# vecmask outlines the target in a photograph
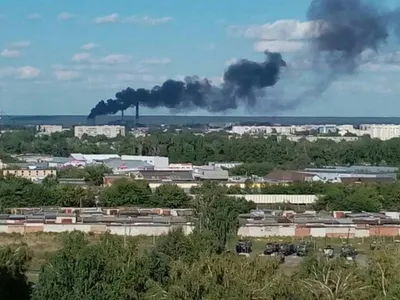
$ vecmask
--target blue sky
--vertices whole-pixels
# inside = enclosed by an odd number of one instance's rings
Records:
[[[43,0],[1,0],[0,6],[0,110],[5,114],[86,114],[99,100],[111,98],[120,90],[127,87],[149,87],[161,83],[168,78],[178,79],[185,75],[197,75],[210,78],[218,84],[228,63],[240,57],[262,61],[265,48],[281,50],[288,61],[296,58],[297,47],[281,28],[299,29],[299,24],[305,21],[305,14],[310,0],[285,0],[283,5],[281,0],[252,0],[251,5],[245,0],[214,1],[154,0],[71,0],[65,1]],[[400,116],[400,104],[398,100],[400,89],[398,82],[400,69],[375,63],[359,71],[356,75],[343,78],[336,82],[318,99],[307,101],[295,110],[282,112],[270,112],[265,108],[256,109],[257,115],[328,116]],[[300,89],[303,83],[292,75],[281,82],[274,94]],[[161,114],[168,112],[162,109],[149,111],[143,108],[142,113]],[[234,115],[250,114],[242,108],[227,114]],[[277,40],[266,45],[260,40],[271,37]],[[197,111],[190,114],[205,116],[206,112]],[[279,26],[271,26],[282,20]]]

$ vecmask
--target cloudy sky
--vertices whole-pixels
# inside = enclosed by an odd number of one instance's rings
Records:
[[[309,0],[284,0],[284,6],[282,0],[251,0],[251,5],[246,0],[205,0],[201,1],[169,0],[71,0],[65,1],[43,0],[1,0],[0,6],[0,110],[5,114],[87,114],[99,100],[111,98],[120,90],[129,86],[135,88],[144,87],[148,88],[161,83],[168,78],[179,79],[186,75],[196,75],[209,78],[217,85],[221,82],[224,69],[231,63],[240,58],[262,61],[264,50],[281,52],[291,69],[290,75],[283,74],[283,79],[271,93],[270,97],[290,98],[312,81],[312,77],[304,76],[301,65],[307,52],[307,45],[303,40],[311,37],[306,15]],[[338,78],[319,99],[309,99],[295,109],[283,112],[269,111],[261,106],[251,113],[261,115],[320,116],[400,116],[399,86],[400,70],[395,46],[382,51],[379,56],[361,66],[354,75]],[[151,110],[142,109],[142,113],[163,114],[166,110]],[[228,114],[233,115],[251,114],[242,108]],[[197,111],[190,114],[205,116],[206,112]],[[386,0],[387,5],[397,2]]]

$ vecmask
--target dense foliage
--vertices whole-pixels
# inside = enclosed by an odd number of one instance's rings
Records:
[[[353,142],[342,142],[338,143],[328,140],[320,140],[313,142],[302,140],[295,142],[291,142],[285,139],[278,141],[276,137],[230,137],[224,133],[215,133],[202,136],[189,133],[155,133],[148,136],[135,138],[131,136],[108,139],[104,137],[85,137],[81,140],[73,137],[71,132],[53,134],[49,136],[35,137],[34,130],[23,130],[25,131],[6,132],[0,136],[0,152],[5,160],[10,159],[9,154],[39,153],[65,157],[74,152],[87,153],[112,153],[132,155],[155,155],[168,156],[171,162],[189,162],[197,164],[203,164],[211,161],[226,162],[239,161],[247,164],[232,171],[236,174],[249,174],[264,175],[274,168],[299,168],[311,165],[319,166],[326,165],[369,164],[398,166],[400,162],[400,138],[385,141],[375,140],[365,137]]]
[[[28,300],[30,296],[31,290],[30,284],[27,281],[25,274],[27,267],[32,255],[29,249],[26,245],[20,244],[21,245],[5,246],[0,248],[0,299]]]
[[[0,179],[0,209],[15,207],[33,207],[50,206],[73,207],[88,207],[98,205],[104,207],[131,206],[172,208],[189,208],[196,204],[193,197],[185,193],[183,189],[174,184],[163,184],[152,191],[146,181],[139,180],[119,179],[113,185],[105,187],[89,186],[84,187],[58,183],[57,179],[49,177],[41,184],[37,184],[22,178],[6,177]],[[273,184],[254,187],[249,183],[243,188],[237,185],[228,187],[209,182],[204,183],[191,189],[191,195],[220,192],[226,194],[240,195],[245,194],[265,194],[318,195],[318,200],[313,209],[330,211],[335,210],[363,211],[376,212],[383,209],[395,211],[400,210],[400,182],[388,183],[372,183],[368,184],[360,183],[355,184],[294,182],[286,185]],[[292,208],[290,205],[283,203],[280,208]],[[255,208],[254,203],[249,203],[249,207]]]
[[[0,178],[0,209],[16,207],[35,207],[50,206],[73,207],[89,207],[99,205],[106,207],[127,206],[155,207],[172,208],[186,208],[190,206],[191,197],[185,193],[182,189],[177,186],[172,184],[158,187],[153,192],[146,182],[138,180],[134,181],[122,179],[115,182],[112,186],[103,188],[92,186],[83,187],[70,184],[59,184],[56,179],[48,178],[41,184],[34,183],[27,179],[14,177]]]

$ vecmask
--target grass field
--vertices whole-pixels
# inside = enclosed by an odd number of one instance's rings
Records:
[[[61,248],[61,234],[57,233],[30,233],[25,235],[17,234],[0,234],[0,246],[22,243],[26,243],[33,252],[33,257],[29,267],[28,274],[29,280],[36,281],[41,267],[55,252]],[[251,238],[253,251],[251,256],[256,256],[263,253],[267,242],[290,243],[299,243],[302,241],[308,241],[313,244],[317,251],[324,248],[326,245],[330,245],[337,249],[348,240],[344,239],[307,238],[303,239],[283,238],[274,237],[272,238]],[[366,256],[370,250],[370,245],[374,239],[372,238],[350,239],[348,242],[359,251],[363,258]],[[138,246],[139,252],[151,247],[155,244],[157,237],[136,236],[138,237],[126,237],[130,240],[134,241]],[[399,244],[399,238],[380,238],[383,245],[392,248],[396,248]],[[298,265],[302,258],[288,257],[284,268],[292,268]],[[89,241],[94,243],[99,240],[100,235],[88,235]],[[229,241],[228,248],[234,251],[237,239],[233,239]]]

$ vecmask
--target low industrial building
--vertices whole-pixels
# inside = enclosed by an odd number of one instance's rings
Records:
[[[130,174],[133,179],[140,180],[145,180],[149,182],[149,183],[154,182],[187,182],[194,181],[194,179],[191,171],[182,171],[174,170],[170,171],[168,170],[164,171],[156,170],[145,170],[141,171],[133,172]]]
[[[223,181],[228,181],[229,177],[229,172],[226,170],[217,167],[211,166],[207,166],[209,167],[196,167],[194,168],[192,173],[195,180],[204,180]]]
[[[335,167],[313,168],[307,168],[303,170],[280,170],[272,171],[264,177],[269,181],[277,183],[302,182],[315,182],[319,181],[322,182],[345,183],[370,182],[394,182],[397,178],[397,174],[398,168],[390,167],[362,166],[352,166],[348,167]]]
[[[137,160],[143,161],[154,166],[155,169],[168,169],[169,165],[169,159],[168,157],[156,156],[151,156],[133,155],[122,155],[120,159],[128,161],[130,160],[134,160],[139,161]]]
[[[120,158],[121,157],[117,154],[89,154],[75,153],[71,153],[69,158],[70,158],[71,161],[77,161],[87,163],[94,163],[98,162],[100,163],[110,159],[116,158]]]
[[[148,163],[142,160],[124,160],[120,158],[113,158],[103,162],[105,166],[106,166],[112,170],[114,174],[120,174],[127,173],[140,170],[154,170],[154,165]]]
[[[102,163],[108,166],[113,169],[118,173],[124,171],[146,169],[157,169],[168,170],[169,161],[168,157],[154,156],[144,156],[124,155],[120,156],[117,154],[93,154],[71,153],[69,158],[70,160],[67,165],[79,164],[83,165],[95,163]]]

